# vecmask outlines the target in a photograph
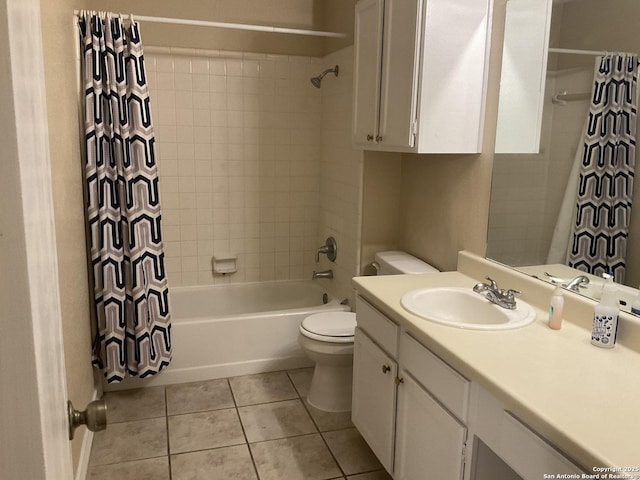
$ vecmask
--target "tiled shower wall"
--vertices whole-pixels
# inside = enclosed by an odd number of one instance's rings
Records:
[[[335,263],[329,263],[324,256],[317,268],[321,269],[330,268],[334,271],[333,292],[341,298],[349,298],[355,307],[354,291],[351,285],[351,278],[359,274],[360,268],[359,261],[360,257],[362,214],[362,201],[363,151],[354,149],[352,145],[351,134],[353,78],[353,47],[351,46],[325,56],[322,69],[340,65],[339,77],[328,75],[322,82],[322,147],[320,180],[321,184],[319,240],[324,241],[324,236],[333,235],[338,243],[338,255]]]
[[[314,267],[314,254],[318,244],[321,132],[321,91],[312,86],[308,79],[321,71],[321,59],[315,58],[220,51],[147,47],[145,52],[157,145],[167,273],[170,286],[309,278]],[[238,255],[238,272],[224,276],[212,272],[212,256]]]

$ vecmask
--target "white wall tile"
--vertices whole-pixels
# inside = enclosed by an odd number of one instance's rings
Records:
[[[181,285],[296,278],[306,277],[312,267],[318,232],[320,179],[319,175],[321,108],[319,93],[308,82],[309,67],[318,70],[320,59],[234,52],[171,49],[172,55],[147,54],[156,72],[150,90],[153,103],[166,244],[171,263],[168,271],[171,285]],[[240,271],[229,278],[211,273],[211,258],[215,253],[232,249],[239,257]],[[318,164],[311,169],[308,163]]]

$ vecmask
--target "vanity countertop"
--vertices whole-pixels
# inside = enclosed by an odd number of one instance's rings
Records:
[[[561,330],[553,330],[547,327],[548,306],[533,302],[523,294],[522,298],[536,307],[537,318],[534,323],[519,329],[496,331],[467,330],[439,324],[422,319],[404,310],[400,303],[401,297],[408,291],[420,288],[451,286],[472,288],[479,279],[459,272],[430,274],[357,277],[352,280],[357,292],[470,380],[475,381],[492,393],[510,410],[551,442],[563,450],[591,473],[593,467],[640,467],[640,353],[619,343],[614,349],[602,349],[590,344],[590,330],[585,329],[586,323],[564,320]],[[519,284],[518,289],[525,291]]]

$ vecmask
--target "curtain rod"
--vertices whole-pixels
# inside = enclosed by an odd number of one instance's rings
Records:
[[[554,48],[548,48],[549,53],[561,53],[581,55],[585,55],[602,56],[607,55],[608,52],[604,51],[600,51],[580,50],[576,49]]]
[[[114,13],[111,15],[119,16],[123,18],[130,17],[142,22],[171,24],[231,29],[272,33],[290,34],[337,38],[345,38],[348,34],[340,33],[289,28],[248,24],[194,20],[162,17],[147,16],[128,14]],[[73,13],[77,15],[81,12],[77,10]]]

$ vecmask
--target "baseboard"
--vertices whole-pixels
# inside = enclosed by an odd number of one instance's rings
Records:
[[[87,476],[94,433],[86,428],[82,428],[83,436],[81,449],[76,471],[75,480],[86,480]],[[99,394],[98,389],[94,389],[93,400],[98,399]]]

